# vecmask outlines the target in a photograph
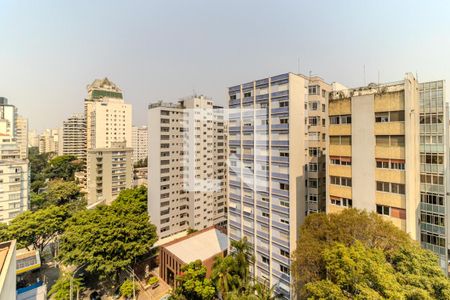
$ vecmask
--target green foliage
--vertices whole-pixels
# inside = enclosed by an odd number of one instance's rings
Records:
[[[147,253],[157,240],[156,229],[149,221],[146,209],[142,204],[144,197],[139,188],[134,191],[123,191],[118,198],[111,206],[99,206],[91,210],[84,210],[74,214],[66,223],[65,231],[60,240],[60,252],[61,258],[65,263],[76,265],[87,264],[86,270],[97,273],[103,278],[114,275],[115,280],[117,274],[133,263],[135,259]],[[126,197],[126,195],[141,195],[136,198]]]
[[[70,298],[70,282],[72,275],[68,273],[65,273],[54,283],[49,292],[49,296],[53,299],[58,300],[66,300]],[[72,278],[72,289],[73,297],[75,300],[76,296],[77,290],[81,293],[83,291],[84,287],[82,279],[77,277],[78,278]]]
[[[56,179],[48,182],[46,191],[39,194],[31,193],[31,205],[33,210],[37,210],[46,207],[50,205],[55,205],[59,206],[67,204],[72,204],[75,202],[80,201],[84,202],[84,199],[79,187],[75,182],[71,181],[65,181],[61,179]]]
[[[339,214],[315,214],[308,217],[300,230],[300,236],[292,265],[296,289],[301,298],[316,299],[450,299],[450,283],[444,275],[439,266],[435,255],[427,250],[422,249],[403,232],[391,223],[384,220],[375,213],[370,214],[352,209],[348,209]]]
[[[148,285],[153,285],[159,282],[159,278],[155,276],[153,276],[149,278],[147,282]]]
[[[214,299],[216,294],[216,290],[211,280],[206,278],[206,267],[202,265],[202,261],[198,260],[182,267],[181,270],[182,274],[176,278],[180,285],[173,291],[172,295],[172,299],[207,300]]]
[[[193,233],[197,232],[197,230],[190,227],[187,229],[187,233],[188,235]]]
[[[48,167],[48,161],[50,157],[50,153],[39,154],[39,150],[37,147],[29,148],[29,153],[28,157],[30,165],[30,172],[31,190],[34,192],[38,192],[39,188],[44,187],[46,178],[43,171]]]
[[[137,295],[138,289],[138,288],[137,284],[133,283],[133,281],[129,279],[126,279],[120,287],[120,295],[125,297],[129,297],[133,296],[133,292],[134,290]]]
[[[128,209],[128,213],[141,214],[147,213],[147,188],[144,186],[139,186],[134,188],[122,190],[119,194],[116,199],[112,204],[112,207],[116,208],[120,211],[126,212]]]
[[[69,216],[69,214],[64,207],[50,206],[34,212],[30,211],[26,211],[15,218],[8,227],[8,234],[18,242],[18,248],[23,247],[28,247],[32,245],[42,253],[42,251],[46,245],[52,241],[57,235],[63,232],[65,226],[64,223]]]
[[[148,158],[143,159],[139,160],[134,164],[134,168],[138,168],[147,167],[148,165]]]
[[[44,170],[46,174],[46,178],[53,179],[63,179],[67,181],[73,181],[75,172],[82,170],[84,166],[83,162],[77,159],[77,157],[72,155],[64,155],[60,156],[57,156],[51,159],[48,165]]]

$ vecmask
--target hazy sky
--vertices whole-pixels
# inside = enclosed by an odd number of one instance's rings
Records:
[[[160,99],[172,102],[195,92],[213,97],[220,104],[225,104],[226,88],[235,84],[297,70],[299,57],[301,73],[319,75],[329,82],[337,81],[351,87],[363,84],[363,68],[365,64],[367,82],[376,82],[379,70],[381,81],[401,80],[405,72],[417,72],[421,81],[450,79],[450,5],[448,1],[329,1],[213,1],[209,0],[151,1],[0,1],[0,94],[18,107],[21,114],[29,118],[31,127],[40,130],[59,126],[70,114],[83,111],[83,100],[86,94],[86,86],[96,78],[107,76],[123,89],[126,101],[133,104],[133,124],[142,125],[147,122],[147,104]]]

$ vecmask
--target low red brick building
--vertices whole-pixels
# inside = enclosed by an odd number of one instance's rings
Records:
[[[197,260],[201,260],[207,269],[207,276],[210,276],[211,270],[216,256],[225,256],[228,246],[228,242],[227,235],[222,232],[218,229],[214,227],[210,227],[175,240],[161,246],[160,249],[160,268],[159,266],[160,277],[173,288],[177,287],[176,277],[180,274],[182,265],[183,266]]]

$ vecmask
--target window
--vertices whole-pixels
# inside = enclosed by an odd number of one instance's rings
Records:
[[[312,172],[317,172],[318,170],[318,164],[316,163],[309,163],[308,168],[309,171]]]
[[[312,157],[317,157],[319,152],[318,148],[309,148],[309,156]]]
[[[375,113],[375,122],[380,123],[389,122],[393,122],[404,121],[404,111],[391,111],[389,112],[379,112]]]
[[[262,260],[263,263],[269,265],[270,261],[269,258],[265,257],[266,256],[261,256]]]
[[[262,212],[262,216],[265,217],[269,218],[270,216],[270,214],[266,212]]]
[[[430,204],[439,205],[444,205],[444,197],[441,195],[430,193],[421,193],[421,202]]]
[[[438,124],[443,123],[443,114],[438,114],[428,113],[424,113],[426,114],[421,114],[419,118],[420,120],[420,124]]]
[[[420,159],[421,163],[426,164],[443,164],[443,154],[430,153],[428,154],[421,154]]]
[[[280,255],[285,256],[283,257],[289,258],[290,256],[289,252],[282,249],[280,249]]]
[[[280,271],[285,274],[289,274],[289,268],[283,265],[280,265]]]
[[[283,183],[279,183],[280,189],[283,190],[289,190],[289,184]]]
[[[348,207],[351,208],[352,206],[352,199],[338,197],[334,196],[330,196],[330,201],[332,205]]]
[[[352,185],[352,179],[347,177],[331,176],[330,177],[330,183],[333,184],[347,186],[351,187]]]
[[[333,145],[351,145],[351,136],[330,136],[330,144]]]
[[[382,168],[389,169],[389,160],[381,160],[377,159],[376,162],[376,167],[378,168]]]
[[[351,157],[341,156],[330,156],[330,163],[336,165],[351,165]]]
[[[405,170],[405,162],[404,160],[400,160],[380,159],[376,159],[376,167],[379,168],[387,169],[400,170]]]
[[[319,95],[320,91],[320,87],[318,86],[310,86],[309,85],[308,90],[309,95]]]
[[[380,205],[376,205],[376,209],[377,213],[383,215],[388,215],[389,217],[390,213],[390,207],[388,206]]]
[[[403,135],[395,135],[391,136],[385,135],[377,135],[376,138],[376,145],[379,146],[385,147],[394,146],[398,146],[403,147],[405,144],[405,139]]]
[[[379,191],[384,192],[388,192],[400,194],[405,194],[405,185],[403,184],[394,183],[378,181],[376,183],[376,190]]]
[[[318,124],[319,122],[320,124],[320,118],[318,117],[309,117],[309,125],[313,126],[317,126]]]
[[[284,224],[289,225],[289,221],[285,219],[280,218],[280,222]]]
[[[315,101],[314,102],[310,102],[309,105],[309,109],[313,111],[317,110],[319,106],[319,102]]]
[[[244,92],[244,98],[249,97],[253,96],[252,95],[251,91],[246,91],[248,92]]]

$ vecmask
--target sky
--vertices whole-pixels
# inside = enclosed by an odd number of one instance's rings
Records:
[[[87,85],[97,78],[107,77],[122,88],[126,102],[133,103],[133,125],[147,124],[147,104],[162,100],[172,102],[194,93],[207,95],[221,105],[226,105],[227,87],[254,80],[289,72],[317,75],[329,82],[337,81],[349,87],[360,86],[370,82],[400,81],[406,72],[417,74],[420,82],[450,78],[450,1],[291,1],[241,0],[213,1],[209,0],[113,1],[20,1],[0,0],[0,95],[8,98],[10,103],[17,106],[20,114],[29,119],[31,129],[58,128],[70,114],[82,112]]]

